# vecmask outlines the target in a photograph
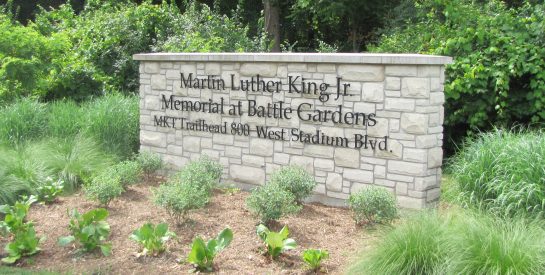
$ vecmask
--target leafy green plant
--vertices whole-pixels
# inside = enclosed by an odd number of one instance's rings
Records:
[[[353,217],[357,224],[366,223],[374,224],[375,223],[388,223],[397,217],[397,208],[394,196],[386,189],[378,187],[368,187],[350,195],[348,202],[349,206],[353,213]]]
[[[8,256],[2,259],[2,262],[9,264],[13,264],[22,257],[36,254],[40,251],[39,244],[42,240],[37,238],[33,223],[25,220],[29,209],[32,203],[36,202],[35,196],[31,196],[21,201],[17,201],[13,206],[4,205],[0,206],[0,213],[5,213],[4,221],[0,221],[0,229],[4,235],[8,233],[12,235],[11,241],[5,246],[5,250],[8,254]]]
[[[153,153],[145,151],[141,151],[137,156],[135,160],[139,165],[148,179],[150,178],[152,174],[161,169],[164,167],[164,164],[160,156],[160,155]]]
[[[219,252],[227,247],[231,242],[233,238],[233,234],[232,229],[226,228],[222,230],[216,238],[210,239],[205,245],[205,241],[199,237],[195,238],[192,244],[191,251],[187,257],[187,261],[195,266],[198,270],[203,271],[213,271],[213,261],[215,257]]]
[[[316,272],[320,270],[322,261],[327,259],[329,258],[329,254],[326,250],[316,249],[308,249],[303,252],[302,257],[303,261],[307,264],[310,269]]]
[[[25,226],[26,221],[25,220],[29,210],[32,204],[37,201],[35,196],[31,196],[22,200],[18,200],[13,206],[5,205],[0,205],[0,213],[4,213],[4,220],[0,222],[0,223],[7,233],[15,233]]]
[[[88,211],[82,215],[74,208],[70,213],[70,219],[69,228],[71,235],[59,238],[58,242],[60,246],[65,246],[74,241],[78,241],[82,247],[82,251],[89,252],[93,251],[99,247],[104,256],[107,256],[111,254],[111,244],[105,242],[110,233],[110,225],[105,221],[109,214],[107,210],[102,208],[98,208]]]
[[[275,259],[281,254],[288,250],[294,249],[297,244],[292,238],[288,238],[289,234],[289,230],[287,226],[285,226],[278,232],[270,231],[265,225],[261,224],[257,226],[256,231],[261,240],[266,244],[267,248],[267,253],[272,257],[270,258]]]
[[[146,223],[141,227],[133,232],[129,238],[139,243],[143,248],[142,252],[138,255],[146,255],[150,254],[155,256],[164,251],[165,249],[165,243],[172,237],[176,237],[175,233],[168,230],[168,225],[164,223],[157,224],[156,226],[151,223]]]
[[[277,184],[268,183],[263,186],[257,188],[248,196],[246,203],[249,210],[259,218],[261,222],[266,223],[275,220],[277,220],[286,215],[298,212],[302,207],[296,204],[294,195]]]
[[[9,264],[13,264],[22,257],[34,255],[42,250],[38,246],[42,240],[37,237],[33,224],[29,222],[25,224],[24,228],[17,231],[14,235],[13,240],[6,245],[5,250],[8,254],[8,256],[2,259],[2,262]]]
[[[168,214],[176,220],[177,224],[181,224],[186,219],[187,215],[190,210],[202,208],[209,202],[209,195],[204,188],[189,184],[171,182],[161,185],[153,191],[153,195],[154,203],[166,209]]]
[[[303,200],[311,195],[313,190],[317,184],[314,180],[313,176],[308,173],[302,168],[298,166],[287,166],[275,171],[271,174],[270,183],[273,184],[277,184],[294,195],[295,199],[298,203],[302,203]]]
[[[37,200],[40,202],[47,203],[45,204],[51,203],[55,201],[56,197],[62,193],[64,188],[64,184],[62,180],[54,180],[50,177],[46,178],[46,182],[36,188],[36,192]]]
[[[91,183],[84,186],[84,191],[87,197],[92,200],[98,201],[102,206],[107,207],[111,200],[120,196],[124,191],[120,178],[116,175],[110,175],[107,173],[102,173],[92,179]]]

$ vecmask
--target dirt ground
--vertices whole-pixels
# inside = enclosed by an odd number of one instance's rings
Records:
[[[77,208],[81,213],[99,207],[96,203],[89,201],[80,193],[65,197],[60,197],[56,203],[49,205],[35,205],[30,209],[29,220],[34,221],[38,235],[47,237],[41,245],[42,251],[32,258],[22,261],[17,265],[26,268],[59,272],[95,274],[183,274],[191,272],[192,266],[184,261],[190,250],[190,242],[198,235],[207,239],[215,236],[225,227],[231,228],[235,234],[231,244],[216,257],[215,264],[217,274],[306,274],[304,264],[300,257],[304,249],[317,248],[329,250],[330,258],[324,262],[324,270],[330,274],[341,274],[347,268],[356,252],[362,248],[362,244],[374,238],[372,233],[355,225],[347,209],[329,207],[317,204],[306,204],[300,213],[280,220],[272,229],[278,230],[284,225],[288,225],[291,237],[298,243],[297,248],[284,254],[276,262],[263,255],[264,245],[255,233],[257,221],[246,209],[245,202],[248,193],[243,191],[234,192],[216,191],[208,206],[202,209],[191,212],[189,222],[177,227],[164,209],[156,206],[150,201],[151,195],[150,188],[160,184],[160,180],[156,179],[139,185],[130,186],[122,196],[109,204],[110,215],[107,220],[111,227],[110,240],[113,246],[112,255],[108,257],[102,257],[100,253],[86,254],[76,253],[77,246],[60,247],[56,243],[59,237],[68,235],[68,209]],[[140,248],[137,243],[129,239],[131,232],[148,221],[153,223],[168,222],[171,231],[177,233],[177,239],[169,241],[167,251],[157,257],[135,257]],[[1,248],[5,245],[5,240],[0,240]]]

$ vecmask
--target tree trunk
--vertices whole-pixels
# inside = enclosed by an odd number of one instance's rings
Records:
[[[273,42],[272,46],[270,50],[272,52],[280,52],[280,27],[279,8],[277,3],[274,3],[278,0],[263,0],[264,6],[265,31],[269,37]]]

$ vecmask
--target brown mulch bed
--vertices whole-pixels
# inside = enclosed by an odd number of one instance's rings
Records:
[[[68,235],[68,209],[77,208],[81,213],[99,207],[96,203],[87,200],[83,195],[78,193],[67,197],[60,197],[58,201],[51,205],[35,205],[30,209],[29,220],[34,221],[38,236],[46,236],[46,240],[40,245],[42,251],[32,258],[22,261],[18,265],[25,268],[63,272],[93,274],[182,274],[191,273],[192,265],[183,262],[190,250],[190,244],[194,237],[201,236],[207,239],[214,237],[225,227],[230,227],[234,233],[234,238],[230,246],[221,252],[215,259],[216,272],[222,274],[306,274],[301,256],[303,250],[310,248],[319,248],[329,250],[330,258],[324,262],[324,270],[331,274],[341,274],[350,265],[352,257],[361,247],[363,243],[374,237],[372,233],[355,226],[348,210],[315,204],[306,204],[301,212],[296,215],[281,219],[272,229],[278,230],[284,225],[288,225],[291,238],[295,239],[298,245],[296,249],[285,253],[276,261],[272,261],[263,254],[264,248],[263,244],[255,232],[257,221],[246,209],[245,202],[248,193],[243,191],[233,193],[216,191],[208,206],[190,213],[190,220],[181,226],[176,226],[165,210],[154,205],[150,200],[151,195],[150,187],[159,185],[159,179],[138,185],[130,186],[124,194],[109,205],[110,215],[107,220],[111,227],[110,240],[113,246],[112,255],[108,257],[102,257],[100,253],[86,254],[76,253],[77,248],[73,246],[61,247],[56,244],[59,237]],[[128,238],[132,231],[149,221],[154,223],[167,222],[171,230],[177,234],[178,238],[169,242],[167,251],[157,257],[135,257],[140,248],[136,243]],[[5,239],[0,245],[4,246]]]

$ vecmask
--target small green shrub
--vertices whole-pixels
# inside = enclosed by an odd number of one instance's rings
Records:
[[[134,153],[138,150],[139,142],[139,99],[135,96],[123,96],[119,94],[108,94],[104,96],[88,102],[83,108],[86,115],[84,133],[88,136],[93,138],[100,143],[106,152],[111,152],[123,159],[129,158]]]
[[[161,169],[164,167],[164,164],[160,156],[160,155],[153,153],[145,151],[141,151],[137,156],[135,160],[139,165],[148,179],[150,178],[152,174]]]
[[[53,180],[53,179],[49,177],[44,183],[37,187],[35,191],[36,195],[38,201],[46,204],[54,202],[57,196],[61,194],[64,188],[64,183],[60,180]]]
[[[94,177],[90,183],[84,186],[84,191],[86,196],[90,199],[99,202],[103,207],[107,207],[111,200],[120,196],[124,191],[120,178],[116,175],[111,175],[107,173],[102,173],[98,176]]]
[[[464,205],[475,206],[499,214],[511,216],[517,214],[539,216],[545,216],[545,163],[545,131],[507,130],[497,129],[490,132],[481,134],[476,138],[468,140],[463,147],[451,160],[449,164],[449,171],[455,180],[459,192],[458,201]]]
[[[219,252],[227,247],[231,242],[233,238],[233,233],[231,229],[227,228],[221,231],[217,237],[209,240],[206,244],[202,238],[198,237],[194,239],[192,245],[191,250],[187,258],[187,261],[195,266],[197,270],[202,271],[213,271],[213,261],[215,257]]]
[[[174,182],[170,182],[161,185],[153,191],[153,197],[154,203],[166,209],[169,215],[176,220],[177,224],[181,224],[186,219],[187,215],[190,210],[202,208],[209,202],[209,194],[204,188],[190,184]]]
[[[110,233],[110,225],[105,221],[109,214],[107,210],[102,208],[98,208],[88,211],[82,215],[74,208],[70,213],[70,221],[69,228],[71,235],[59,238],[58,242],[60,246],[65,246],[74,241],[78,241],[82,247],[83,252],[91,252],[98,248],[99,248],[104,256],[107,256],[111,254],[111,244],[105,242]]]
[[[302,257],[303,260],[311,270],[317,272],[320,270],[322,261],[327,259],[329,258],[329,254],[326,250],[316,249],[308,249],[303,252]]]
[[[141,227],[133,232],[129,238],[137,242],[142,246],[143,250],[139,255],[150,255],[156,256],[161,253],[165,250],[165,243],[172,237],[176,237],[175,233],[168,230],[168,225],[165,223],[161,223],[155,226],[151,223],[146,223]]]
[[[116,176],[120,179],[121,185],[125,187],[132,184],[138,183],[140,179],[140,175],[142,174],[142,170],[139,164],[135,161],[125,161],[118,163],[109,169],[113,170],[109,173]]]
[[[277,220],[286,215],[300,211],[301,207],[296,204],[294,195],[278,185],[269,183],[257,188],[251,192],[247,199],[246,203],[249,210],[259,218],[261,222],[266,223],[275,220]]]
[[[42,136],[46,129],[47,121],[47,112],[45,104],[41,103],[29,98],[25,98],[16,101],[12,104],[0,108],[0,143],[7,145],[19,145],[25,141],[35,139]]]
[[[292,193],[298,203],[301,203],[303,200],[311,195],[313,190],[317,184],[314,179],[313,176],[306,172],[303,168],[296,166],[286,166],[272,173],[270,180],[270,184],[277,184],[286,190]]]
[[[387,233],[371,252],[361,257],[349,270],[348,274],[444,274],[443,269],[443,265],[451,254],[449,253],[448,236],[446,229],[446,222],[438,217],[436,213],[420,213]]]
[[[296,249],[295,248],[297,244],[292,238],[288,238],[289,234],[289,230],[287,226],[285,226],[278,232],[270,231],[265,225],[261,224],[257,226],[256,232],[262,241],[266,244],[267,248],[267,252],[274,261],[277,257],[281,254],[288,250]]]
[[[11,241],[5,246],[5,250],[8,254],[8,257],[2,258],[2,262],[8,264],[13,264],[22,257],[34,255],[40,251],[39,244],[42,240],[37,238],[33,223],[25,220],[30,206],[37,200],[32,196],[25,200],[16,202],[12,207],[5,205],[0,206],[0,213],[5,214],[4,221],[0,221],[0,231],[6,231],[3,233],[10,233],[12,236]]]
[[[180,182],[197,186],[203,188],[209,193],[217,184],[221,176],[223,168],[220,164],[205,157],[201,157],[198,161],[192,161],[185,165],[181,171],[175,176]]]
[[[377,223],[388,223],[397,217],[397,208],[394,196],[387,189],[376,187],[368,187],[350,195],[348,202],[349,206],[353,213],[353,217],[357,224],[368,223],[372,224]]]

